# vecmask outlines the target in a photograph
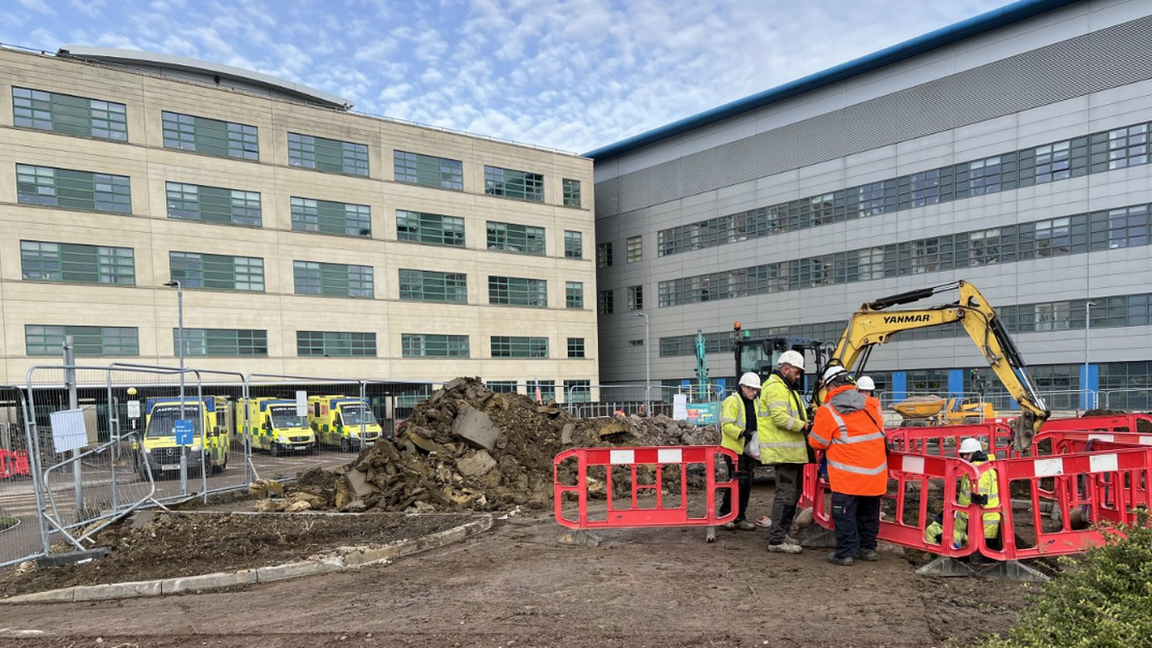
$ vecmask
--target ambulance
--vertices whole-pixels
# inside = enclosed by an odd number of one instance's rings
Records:
[[[311,396],[308,400],[309,405],[308,418],[309,422],[318,442],[326,445],[337,446],[344,452],[358,451],[362,447],[373,445],[380,437],[382,433],[381,425],[363,399],[340,396]]]
[[[243,432],[250,438],[253,449],[267,450],[273,457],[282,454],[303,453],[312,450],[315,446],[316,438],[309,424],[308,415],[298,416],[295,400],[271,398],[252,398],[236,404],[236,424],[243,429],[245,406],[248,414],[247,427]]]
[[[225,397],[184,398],[182,413],[180,397],[148,398],[145,403],[145,428],[140,440],[134,443],[136,469],[141,478],[147,479],[146,469],[150,468],[154,477],[179,475],[182,450],[176,439],[176,420],[187,419],[192,421],[193,433],[192,444],[187,447],[188,474],[200,474],[206,465],[212,473],[222,472],[227,466],[233,425],[231,405]]]

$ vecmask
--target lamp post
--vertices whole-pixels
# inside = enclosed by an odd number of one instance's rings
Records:
[[[1091,300],[1085,302],[1085,312],[1086,316],[1085,329],[1085,338],[1084,343],[1085,345],[1083,383],[1084,403],[1084,408],[1088,409],[1096,406],[1090,402],[1088,389],[1089,381],[1089,351],[1090,329],[1091,321],[1090,319],[1091,307],[1097,305]]]
[[[183,296],[181,283],[177,280],[172,280],[164,284],[165,287],[173,287],[177,289],[178,305],[178,322],[177,337],[179,365],[180,370],[179,379],[179,412],[177,416],[177,420],[183,419],[185,412],[185,387],[184,362],[185,350],[183,315]],[[187,494],[188,461],[186,445],[181,445],[180,472],[181,494]],[[192,429],[195,430],[195,424]]]
[[[645,388],[645,408],[646,416],[651,416],[650,389],[651,389],[650,376],[650,359],[651,355],[650,338],[650,318],[645,312],[641,311],[636,313],[636,316],[645,318],[645,365],[646,371]]]

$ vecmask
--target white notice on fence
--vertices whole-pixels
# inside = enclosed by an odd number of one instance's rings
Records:
[[[50,414],[50,420],[54,449],[57,454],[82,448],[87,444],[87,435],[83,413],[81,409],[55,411]]]
[[[140,401],[136,400],[130,400],[126,402],[127,407],[127,411],[128,417],[134,419],[139,418],[141,414]]]
[[[687,394],[675,394],[673,397],[673,419],[678,420],[687,420]]]
[[[296,393],[296,413],[298,417],[303,417],[307,416],[307,392],[303,390],[298,390]]]

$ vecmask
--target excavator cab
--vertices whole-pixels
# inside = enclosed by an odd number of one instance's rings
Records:
[[[776,367],[780,355],[789,350],[794,350],[805,356],[805,368],[807,373],[814,373],[817,367],[823,366],[824,351],[820,341],[810,338],[791,336],[775,336],[752,338],[751,331],[743,330],[741,322],[736,321],[733,328],[733,347],[736,364],[736,379],[748,372],[755,372],[764,382]]]

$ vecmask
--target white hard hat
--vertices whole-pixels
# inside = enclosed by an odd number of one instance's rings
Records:
[[[846,370],[843,366],[835,365],[827,368],[824,373],[822,379],[823,383],[827,384],[832,378],[841,374],[846,373]]]
[[[978,439],[969,437],[962,440],[959,450],[959,454],[966,454],[984,451],[981,443]]]
[[[802,370],[804,369],[804,358],[802,354],[794,350],[788,350],[781,354],[778,360],[778,365],[782,365],[787,364],[798,368]]]
[[[857,389],[862,390],[874,391],[876,387],[874,381],[868,376],[861,376],[857,381]]]
[[[762,388],[760,376],[753,372],[747,372],[740,377],[739,385],[747,386],[758,390]]]

